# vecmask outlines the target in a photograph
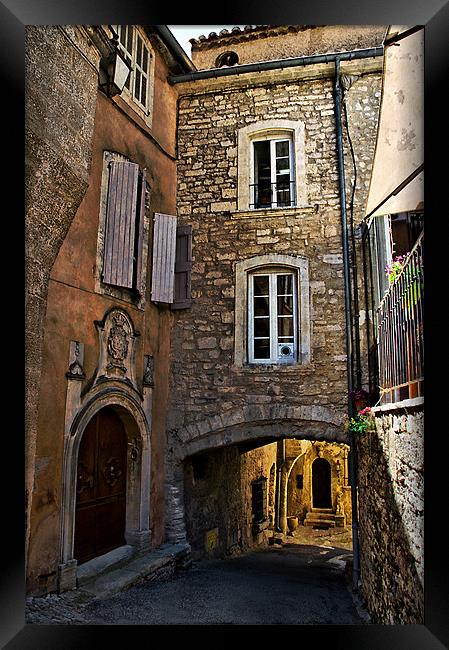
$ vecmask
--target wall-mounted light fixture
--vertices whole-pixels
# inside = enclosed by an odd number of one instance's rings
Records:
[[[121,93],[126,83],[132,68],[132,67],[125,59],[119,49],[118,42],[118,36],[116,33],[111,40],[113,49],[109,55],[101,59],[99,75],[100,73],[99,85],[102,90],[110,97]]]

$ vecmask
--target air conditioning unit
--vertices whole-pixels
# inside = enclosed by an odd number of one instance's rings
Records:
[[[295,357],[295,351],[293,343],[278,343],[278,361],[293,361]]]

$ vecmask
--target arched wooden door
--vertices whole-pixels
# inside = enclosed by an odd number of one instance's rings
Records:
[[[127,439],[123,423],[112,408],[104,408],[95,415],[86,427],[80,445],[77,469],[77,490],[75,524],[74,556],[80,564],[125,544],[126,504]]]
[[[312,468],[312,485],[313,507],[316,508],[332,508],[331,489],[331,470],[330,463],[323,458],[318,458],[313,461]]]

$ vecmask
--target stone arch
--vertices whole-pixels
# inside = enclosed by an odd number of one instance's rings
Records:
[[[169,451],[167,463],[167,540],[171,542],[186,541],[184,506],[183,463],[187,458],[196,454],[246,442],[260,440],[263,446],[265,440],[272,442],[276,439],[293,438],[312,440],[326,440],[332,442],[347,442],[347,435],[341,424],[341,417],[329,408],[316,406],[289,407],[282,405],[267,406],[263,405],[253,405],[239,408],[227,413],[207,418],[179,429],[169,432]]]
[[[226,413],[209,417],[197,422],[193,423],[173,432],[177,439],[183,443],[178,446],[177,456],[181,459],[199,452],[261,438],[296,438],[312,440],[322,440],[332,442],[347,442],[347,435],[341,425],[341,417],[329,408],[320,406],[309,406],[291,407],[284,405],[253,405],[238,408]]]
[[[74,555],[74,547],[76,492],[76,474],[79,448],[84,431],[91,419],[105,407],[111,407],[121,419],[126,433],[128,446],[127,459],[126,527],[125,534],[126,542],[140,552],[150,547],[150,484],[151,454],[150,425],[143,409],[135,395],[135,391],[124,385],[110,385],[105,388],[98,387],[92,390],[73,419],[65,440],[63,474],[61,527],[60,568],[71,567],[69,583],[65,588],[70,588],[70,583],[76,582],[76,559]]]

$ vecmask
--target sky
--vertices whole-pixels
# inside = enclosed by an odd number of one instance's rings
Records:
[[[218,34],[222,29],[226,29],[230,30],[237,25],[168,25],[168,27],[176,39],[189,57],[191,59],[191,45],[188,40],[191,38],[197,38],[201,35],[208,36],[210,32],[215,32]],[[243,25],[238,25],[238,27],[243,28]]]

